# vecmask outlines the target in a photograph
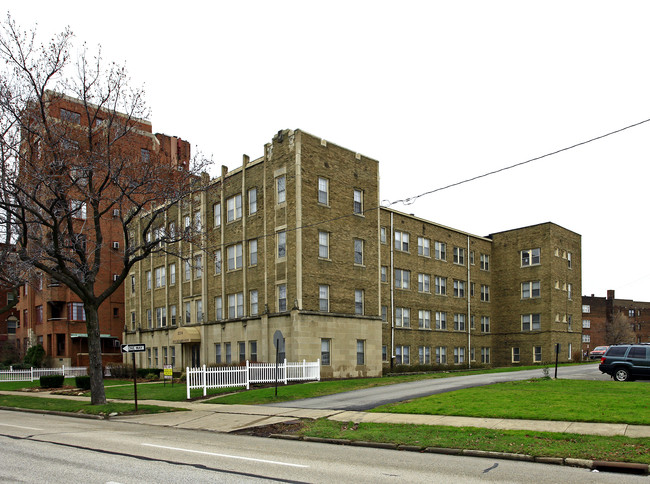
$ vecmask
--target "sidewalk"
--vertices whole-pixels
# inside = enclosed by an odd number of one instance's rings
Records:
[[[437,425],[459,427],[474,427],[507,430],[524,430],[546,432],[554,432],[609,436],[619,435],[633,438],[650,437],[650,426],[646,425],[552,421],[547,421],[449,416],[359,412],[353,411],[309,409],[263,406],[208,404],[188,401],[176,402],[149,400],[138,400],[139,404],[183,408],[190,411],[155,414],[117,416],[110,419],[115,420],[142,424],[192,429],[199,429],[222,432],[232,432],[248,428],[292,421],[301,418],[311,419],[326,418],[334,421],[359,423],[364,422],[424,425]],[[46,392],[32,393],[8,391],[0,391],[1,394],[70,399],[88,401],[88,397],[53,395]],[[123,400],[108,400],[112,402],[128,402]]]

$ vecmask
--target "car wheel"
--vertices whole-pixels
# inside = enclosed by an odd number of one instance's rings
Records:
[[[620,368],[616,370],[614,376],[614,380],[622,382],[631,380],[630,379],[630,375],[628,370],[624,368]]]

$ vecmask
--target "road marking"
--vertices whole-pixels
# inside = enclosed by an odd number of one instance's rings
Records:
[[[25,429],[30,430],[34,430],[41,431],[44,429],[28,427],[24,426],[20,426],[2,423],[0,421],[0,425],[9,427]]]
[[[307,468],[310,466],[306,465],[302,465],[283,462],[260,459],[231,455],[215,453],[210,452],[187,449],[151,444],[144,443],[140,445],[152,447],[169,450],[173,450],[191,453],[221,457],[243,460],[264,463],[294,467]]]

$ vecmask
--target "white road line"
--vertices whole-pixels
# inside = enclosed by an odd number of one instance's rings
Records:
[[[2,423],[0,421],[0,425],[9,427],[25,429],[30,430],[34,430],[41,431],[44,429],[28,427],[24,426],[20,426]]]
[[[294,464],[283,462],[274,461],[230,455],[195,450],[164,446],[144,443],[140,445],[158,448],[163,449],[180,451],[184,452],[201,454],[206,455],[229,458],[264,463],[294,467],[307,468],[310,466],[304,465]]]

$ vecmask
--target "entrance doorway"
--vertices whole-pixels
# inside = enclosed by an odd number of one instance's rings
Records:
[[[197,368],[201,366],[200,359],[200,344],[192,344],[191,347],[191,367],[193,368]]]

